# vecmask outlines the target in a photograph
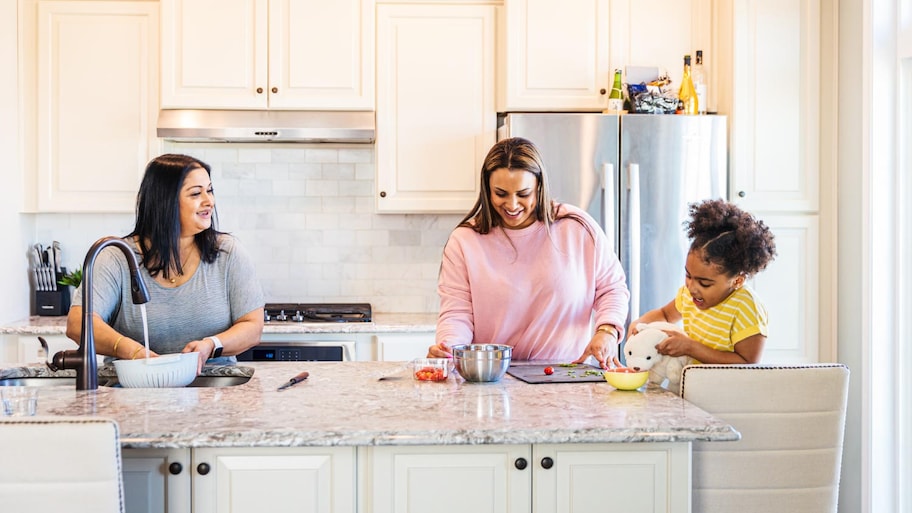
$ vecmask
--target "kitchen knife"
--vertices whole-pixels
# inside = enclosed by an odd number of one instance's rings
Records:
[[[55,269],[55,273],[58,274],[62,273],[61,266],[61,262],[62,258],[61,251],[61,244],[57,241],[53,241],[52,245],[54,256],[54,260],[53,264]]]
[[[286,383],[278,387],[276,391],[281,391],[286,389],[304,380],[306,380],[309,375],[308,371],[304,371],[292,378]]]

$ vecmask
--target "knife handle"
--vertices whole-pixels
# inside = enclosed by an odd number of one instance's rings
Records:
[[[309,375],[308,371],[303,371],[294,377],[290,380],[291,382],[296,383],[300,382],[306,379]]]

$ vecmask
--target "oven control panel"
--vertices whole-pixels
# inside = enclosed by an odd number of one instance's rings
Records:
[[[238,361],[345,361],[344,348],[339,345],[332,346],[326,345],[281,345],[271,346],[262,344],[236,356]]]

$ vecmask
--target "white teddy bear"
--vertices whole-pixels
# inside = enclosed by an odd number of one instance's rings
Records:
[[[663,330],[683,332],[680,326],[666,322],[661,322],[641,323],[637,325],[637,333],[627,339],[624,348],[627,367],[638,371],[649,370],[649,380],[662,386],[667,379],[668,383],[667,388],[671,390],[679,390],[682,371],[685,366],[691,363],[691,358],[686,356],[674,357],[659,354],[655,346],[669,336]]]

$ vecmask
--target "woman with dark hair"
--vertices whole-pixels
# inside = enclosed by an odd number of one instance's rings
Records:
[[[445,247],[438,282],[440,305],[435,344],[429,348],[428,357],[450,357],[453,344],[492,343],[510,345],[514,360],[583,361],[591,356],[605,369],[615,360],[627,315],[629,295],[623,271],[607,237],[591,216],[577,207],[552,201],[547,178],[540,154],[532,142],[521,138],[501,140],[491,148],[481,168],[479,197],[472,209],[452,233]]]
[[[234,237],[217,230],[214,194],[208,164],[186,155],[168,154],[155,158],[147,165],[137,198],[135,228],[123,239],[134,248],[151,300],[146,303],[149,345],[153,355],[182,352],[200,352],[199,369],[208,360],[212,363],[233,363],[236,355],[257,344],[262,331],[264,299],[251,259]],[[126,261],[116,248],[105,248],[96,259],[94,269],[94,339],[97,353],[121,359],[145,357],[143,319],[140,307],[132,303],[130,274]],[[67,321],[66,335],[75,341],[80,339],[82,311],[80,286],[76,291]]]

